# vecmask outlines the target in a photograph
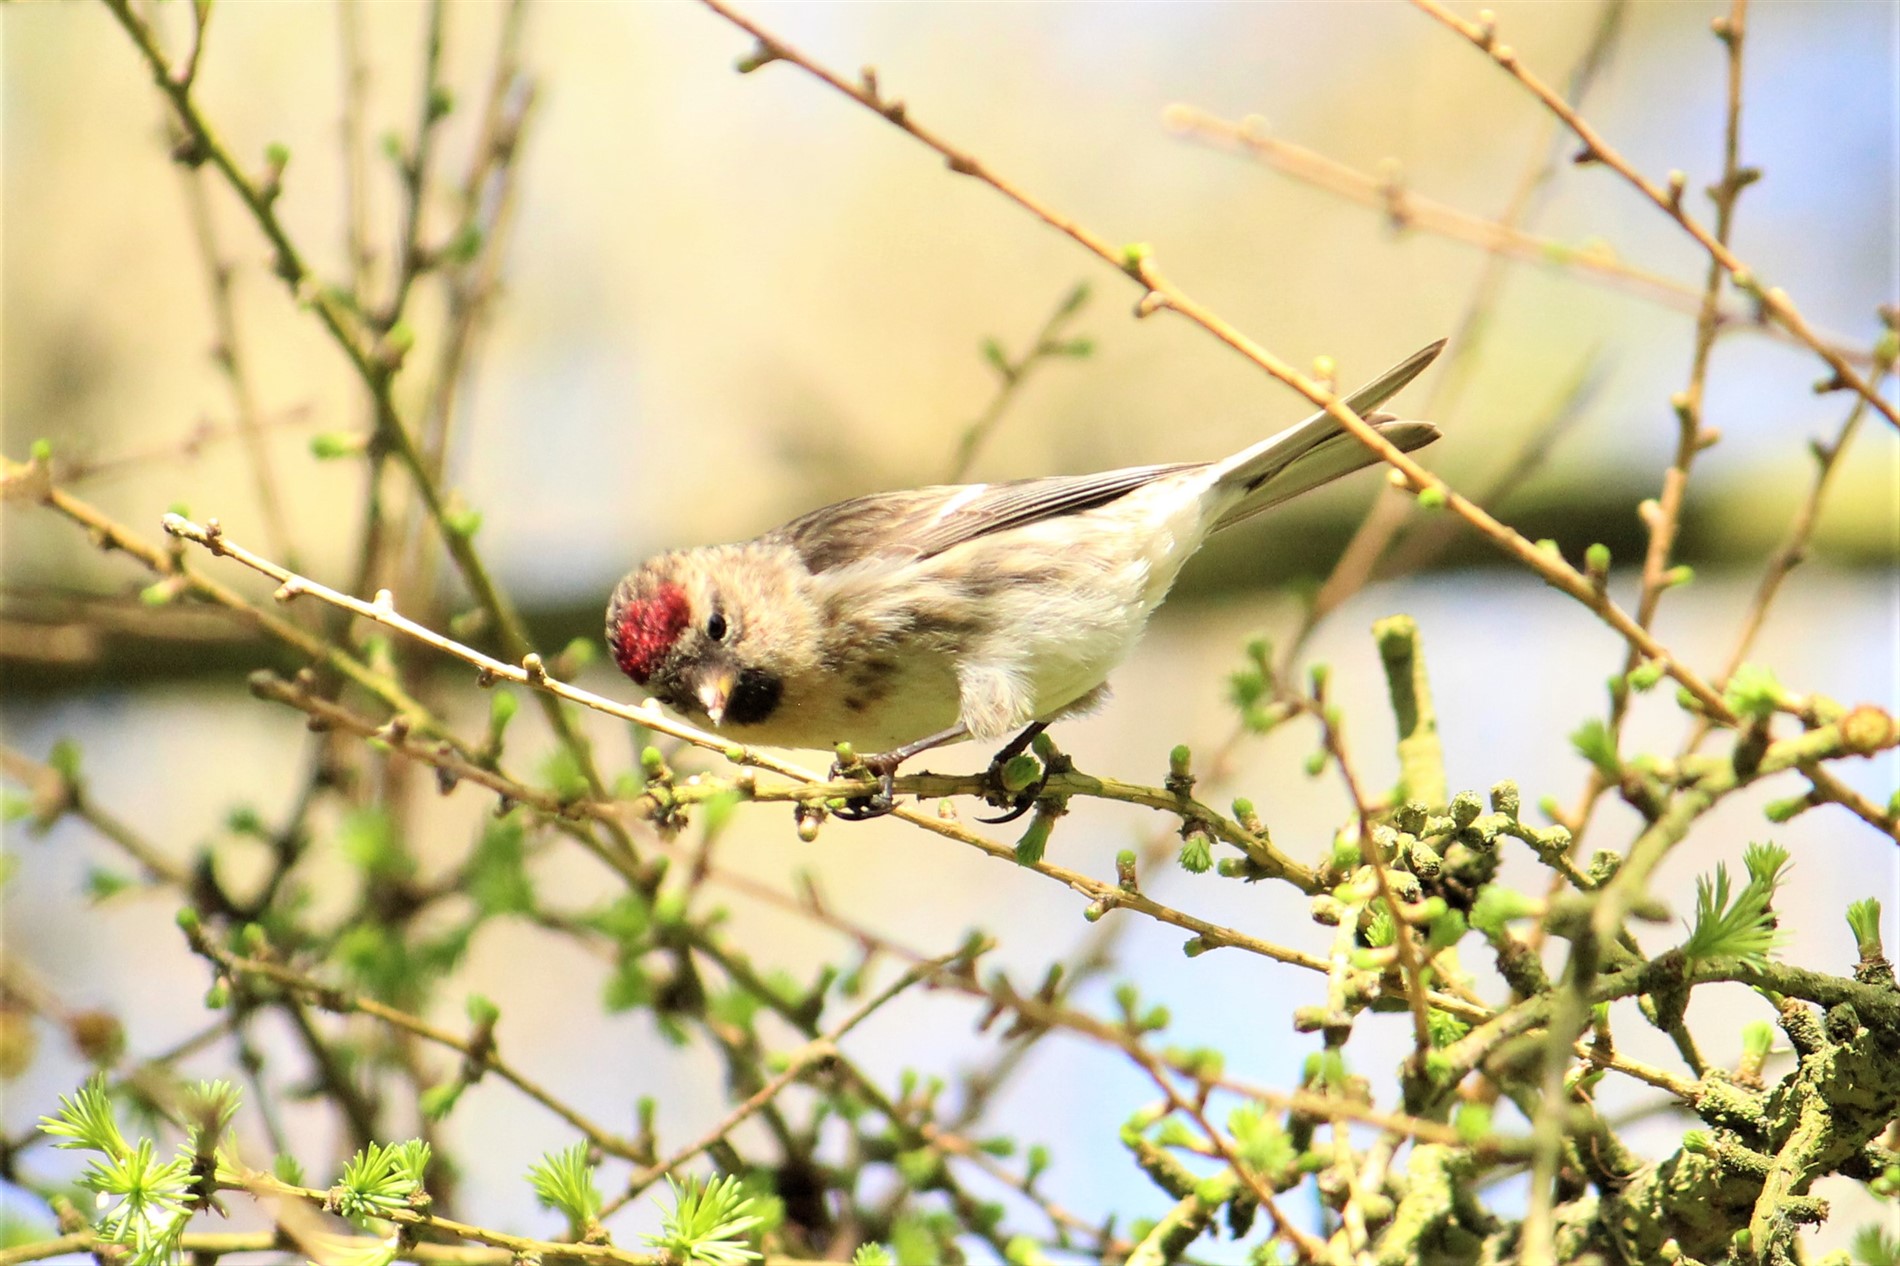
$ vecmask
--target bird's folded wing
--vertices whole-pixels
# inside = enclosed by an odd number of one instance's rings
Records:
[[[790,543],[813,572],[827,571],[875,557],[925,559],[985,535],[1099,507],[1160,478],[1207,463],[1187,463],[1133,467],[1086,475],[1041,477],[993,484],[931,487],[867,496],[824,507],[790,522],[769,535]],[[1416,353],[1345,399],[1347,406],[1364,415],[1412,380],[1443,348],[1443,340]],[[1327,415],[1322,413],[1283,434],[1289,436]],[[1328,422],[1327,432],[1339,429]]]
[[[1099,507],[1157,479],[1193,467],[1192,463],[1135,467],[1077,476],[1052,476],[992,484],[932,487],[867,496],[824,507],[790,522],[772,533],[788,542],[814,572],[822,572],[878,556],[924,559],[988,534]]]

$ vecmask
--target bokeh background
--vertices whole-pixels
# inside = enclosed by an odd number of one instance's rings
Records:
[[[571,4],[534,8],[523,49],[537,88],[503,293],[458,425],[451,485],[485,516],[479,543],[548,646],[591,633],[614,579],[653,549],[744,536],[842,495],[936,480],[995,387],[979,340],[1020,347],[1079,280],[1094,296],[1072,327],[1095,351],[1037,369],[975,468],[987,479],[1221,455],[1305,412],[1303,403],[1183,320],[1133,321],[1128,283],[893,129],[784,65],[734,75],[746,38],[693,3]],[[1168,104],[1264,118],[1269,132],[1480,215],[1497,216],[1528,169],[1559,156],[1527,227],[1695,286],[1705,262],[1687,238],[1604,169],[1573,167],[1536,103],[1464,43],[1406,4],[757,4],[750,11],[804,51],[847,71],[867,63],[919,119],[1110,239],[1150,242],[1169,277],[1294,364],[1330,355],[1351,383],[1460,325],[1488,260],[1163,127]],[[4,12],[4,451],[16,459],[40,436],[88,474],[72,487],[144,533],[176,502],[255,542],[264,516],[239,445],[187,440],[230,419],[201,259],[149,76],[104,8],[47,5]],[[34,758],[73,736],[97,798],[185,858],[241,800],[281,814],[302,778],[302,719],[243,692],[245,647],[124,631],[140,576],[40,510],[6,505],[4,527],[4,741]],[[1453,392],[1430,376],[1404,397],[1446,428],[1429,459],[1459,487],[1484,487],[1534,435],[1543,461],[1501,513],[1574,552],[1600,538],[1637,558],[1637,501],[1654,494],[1676,436],[1668,398],[1687,381],[1693,327],[1685,314],[1547,266],[1513,265],[1485,312],[1482,343]],[[1821,327],[1866,347],[1896,295],[1898,9],[1830,0],[1751,7],[1742,157],[1765,174],[1741,199],[1735,248]],[[1421,622],[1455,788],[1508,778],[1572,804],[1587,772],[1563,736],[1602,707],[1621,646],[1572,603],[1456,540],[1440,569],[1373,585],[1324,622],[1307,655],[1331,663],[1358,760],[1378,784],[1395,770],[1370,621],[1403,610]],[[1214,743],[1233,726],[1222,683],[1249,633],[1286,634],[1380,485],[1370,474],[1238,533],[1194,567],[1117,683],[1115,704],[1061,734],[1083,768],[1157,782],[1174,742]],[[1812,394],[1813,356],[1747,330],[1717,344],[1706,415],[1725,438],[1697,462],[1684,552],[1699,578],[1665,599],[1658,632],[1682,656],[1713,669],[1729,647],[1758,569],[1808,484],[1808,440],[1838,428],[1846,398]],[[933,955],[981,927],[1025,980],[1091,935],[1068,891],[894,824],[834,825],[802,846],[780,812],[742,811],[722,857],[778,887],[809,869],[840,911]],[[201,1023],[202,967],[169,929],[171,898],[85,899],[86,873],[113,855],[74,821],[36,839],[8,827],[5,959],[68,1003],[121,1015],[137,1052],[158,1051]],[[720,1075],[705,1052],[668,1047],[645,1022],[599,1017],[600,966],[502,926],[479,938],[457,980],[498,1000],[510,1057],[606,1120],[625,1122],[636,1094],[660,1097],[662,1138],[685,1139],[721,1113]],[[1900,443],[1877,419],[1862,428],[1816,534],[1756,653],[1796,689],[1895,706]],[[219,8],[198,91],[237,155],[290,147],[281,213],[322,276],[345,272],[337,8],[299,3]],[[352,463],[313,460],[310,435],[364,428],[358,384],[269,272],[259,235],[220,189],[212,199],[293,536],[311,574],[341,583],[353,556],[362,477]],[[1585,113],[1647,174],[1683,168],[1694,191],[1719,174],[1724,63],[1708,3],[1631,4]],[[1836,810],[1771,828],[1758,811],[1775,787],[1714,813],[1661,876],[1681,909],[1694,876],[1771,835],[1796,858],[1783,909],[1791,959],[1836,972],[1850,965],[1845,903],[1896,889],[1892,845]],[[1319,996],[1314,979],[1236,954],[1183,960],[1177,932],[1132,923],[1119,931],[1120,973],[1172,1008],[1178,1042],[1219,1045],[1253,1081],[1288,1085],[1314,1043],[1289,1035],[1289,1010]],[[1041,1044],[997,1119],[1055,1152],[1047,1190],[1079,1213],[1163,1209],[1112,1133],[1152,1088],[1117,1058],[1058,1038]],[[550,1231],[519,1174],[565,1130],[496,1085],[470,1093],[449,1126],[468,1146],[467,1198],[487,1224]],[[1227,787],[1255,798],[1283,849],[1320,853],[1347,807],[1338,786],[1300,771],[1313,737],[1292,727],[1238,747]],[[894,1005],[850,1040],[870,1068],[951,1073],[996,1049],[960,1002],[925,996]],[[362,4],[372,133],[411,126],[421,5]],[[1294,894],[1171,873],[1150,882],[1177,905],[1309,949],[1327,944]],[[1598,4],[1502,4],[1498,23],[1529,65],[1561,83],[1605,17]],[[1165,824],[1124,807],[1078,804],[1051,856],[1093,874]],[[824,931],[738,899],[734,913],[762,961],[805,976],[840,950]],[[1,1090],[0,1129],[17,1138],[81,1072],[52,1029],[34,1066]],[[499,6],[452,6],[444,76],[472,101],[493,53]],[[1701,993],[1691,1015],[1715,1059],[1764,1005],[1740,990]],[[486,807],[464,792],[432,820],[422,850],[459,848]],[[1681,720],[1663,697],[1636,710],[1630,747],[1674,749]],[[582,858],[555,856],[541,874],[582,900],[608,878]],[[391,238],[398,194],[390,164],[373,160],[372,234]],[[1896,785],[1891,758],[1840,771],[1881,803]],[[464,160],[475,120],[459,110],[444,128],[444,162]],[[1605,805],[1592,843],[1625,843],[1634,814]],[[623,730],[596,733],[610,767],[635,758]],[[1847,1198],[1823,1242],[1876,1214]],[[1638,1024],[1623,1026],[1633,1054],[1667,1060]],[[633,699],[634,689],[598,668],[583,684]],[[332,1141],[313,1132],[307,1164],[323,1173]]]

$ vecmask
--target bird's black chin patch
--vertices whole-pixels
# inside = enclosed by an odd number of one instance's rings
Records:
[[[777,710],[783,693],[782,682],[776,674],[758,667],[747,667],[741,671],[728,698],[723,718],[724,723],[730,725],[751,725],[763,722]]]

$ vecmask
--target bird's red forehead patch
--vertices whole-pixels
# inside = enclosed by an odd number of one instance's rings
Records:
[[[623,672],[640,684],[646,683],[690,621],[687,597],[680,585],[663,584],[651,597],[630,600],[622,609],[611,640],[615,662]]]

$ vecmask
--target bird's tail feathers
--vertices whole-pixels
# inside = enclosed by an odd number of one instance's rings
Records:
[[[1215,523],[1214,530],[1225,528],[1340,477],[1378,462],[1378,456],[1342,427],[1331,415],[1323,411],[1216,464],[1215,487],[1233,489],[1240,497]],[[1437,439],[1441,433],[1433,423],[1405,419],[1373,411],[1417,376],[1443,348],[1442,340],[1419,351],[1342,401],[1400,450],[1410,452]]]

